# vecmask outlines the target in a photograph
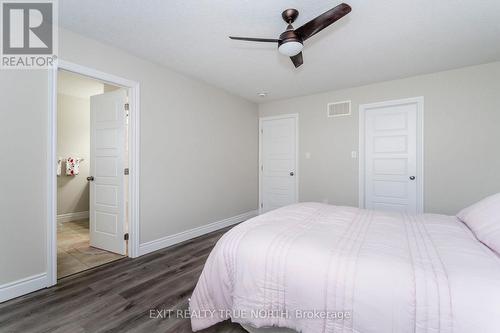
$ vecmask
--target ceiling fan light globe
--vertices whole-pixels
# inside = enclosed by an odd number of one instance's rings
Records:
[[[282,44],[278,46],[278,51],[282,54],[289,57],[295,56],[301,52],[303,48],[303,44],[297,41],[290,41]]]

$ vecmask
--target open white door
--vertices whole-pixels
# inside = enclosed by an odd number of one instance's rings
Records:
[[[126,244],[124,239],[125,225],[124,169],[126,116],[125,110],[126,92],[123,88],[119,90],[91,97],[91,140],[90,163],[90,245],[105,250],[124,255],[126,254]]]

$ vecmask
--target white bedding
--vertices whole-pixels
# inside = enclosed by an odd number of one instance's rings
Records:
[[[455,217],[436,215],[413,216],[312,203],[303,203],[282,208],[257,217],[237,226],[222,237],[210,255],[190,301],[191,318],[193,330],[200,330],[227,319],[253,327],[284,327],[307,333],[332,332],[451,332],[460,333],[483,332],[500,332],[500,258],[477,240],[466,226]]]

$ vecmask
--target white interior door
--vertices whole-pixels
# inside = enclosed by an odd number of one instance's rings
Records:
[[[126,92],[123,88],[119,90],[91,97],[91,140],[90,173],[94,180],[90,182],[90,245],[102,249],[124,255],[126,254],[126,247],[124,238],[125,222],[124,168],[126,116],[125,112]]]
[[[388,102],[388,104],[364,108],[364,149],[365,153],[364,160],[364,172],[365,208],[370,209],[395,211],[413,214],[421,213],[419,202],[419,184],[422,180],[419,176],[417,168],[420,162],[419,145],[417,131],[419,126],[417,121],[419,106],[419,102],[404,102],[398,103]]]
[[[297,116],[290,116],[281,118],[261,118],[261,210],[265,212],[287,205],[298,202],[297,183]]]

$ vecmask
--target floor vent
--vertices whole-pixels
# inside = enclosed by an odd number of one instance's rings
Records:
[[[351,114],[351,101],[341,101],[343,102],[328,103],[327,108],[327,116],[330,117],[335,117],[350,116]]]

